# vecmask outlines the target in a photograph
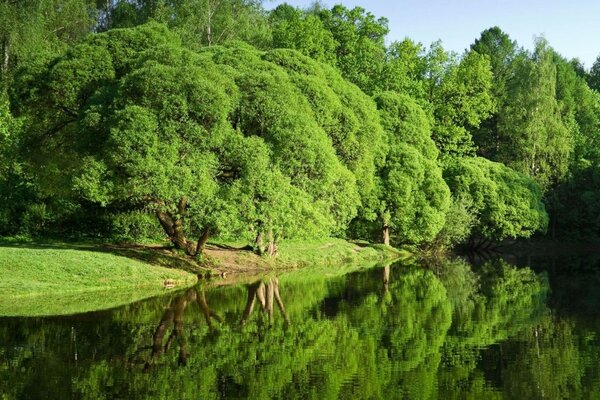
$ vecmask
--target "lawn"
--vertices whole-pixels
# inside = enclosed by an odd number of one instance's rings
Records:
[[[183,287],[195,283],[197,279],[195,275],[178,269],[171,269],[146,263],[138,260],[102,251],[84,250],[52,245],[10,244],[1,244],[0,249],[0,315],[36,315],[67,314],[111,307],[165,292],[165,286]]]

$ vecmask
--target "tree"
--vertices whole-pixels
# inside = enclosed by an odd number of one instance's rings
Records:
[[[374,103],[353,86],[345,83],[334,70],[289,50],[263,53],[246,44],[234,43],[226,47],[212,46],[199,53],[182,48],[177,37],[161,25],[153,23],[132,29],[114,30],[92,36],[43,68],[22,71],[13,92],[18,111],[27,121],[27,138],[22,148],[26,164],[42,196],[96,204],[100,209],[143,210],[154,213],[173,244],[190,255],[198,254],[211,233],[219,232],[230,237],[253,237],[260,249],[274,255],[277,241],[285,237],[312,237],[343,232],[361,204],[374,190],[373,176],[380,149],[368,147],[383,140]],[[297,70],[301,66],[312,70],[316,81],[331,82],[326,92],[333,103],[351,123],[329,126],[323,113],[329,104],[309,90]],[[263,239],[268,243],[266,250],[260,243]],[[364,184],[359,190],[357,180]]]
[[[494,106],[494,112],[486,118],[483,119],[480,126],[472,132],[478,155],[494,160],[499,150],[500,142],[498,130],[498,110],[504,106],[508,100],[507,86],[513,71],[513,61],[516,57],[518,48],[516,41],[514,41],[504,32],[496,26],[483,31],[480,36],[471,46],[471,50],[489,58],[490,62],[491,71],[493,75],[493,84],[491,88],[492,99]]]
[[[378,84],[378,91],[393,91],[409,95],[418,101],[422,107],[429,107],[428,99],[424,77],[426,73],[426,67],[425,48],[419,43],[415,43],[411,40],[407,38],[400,42],[393,42],[387,49],[387,54],[386,61],[384,65],[381,80]]]
[[[433,127],[433,138],[441,152],[442,156],[466,156],[473,155],[474,149],[471,132],[479,126],[482,120],[489,116],[493,109],[493,104],[491,95],[492,77],[488,58],[473,51],[466,53],[459,62],[454,61],[454,57],[443,50],[440,42],[432,44],[427,57],[427,83],[429,99],[432,104],[435,123]]]
[[[303,54],[316,60],[325,62],[336,65],[335,50],[337,45],[331,32],[325,28],[320,18],[314,13],[310,13],[304,12],[287,4],[282,4],[269,13],[269,19],[273,33],[273,48],[286,48],[298,50]]]
[[[542,199],[540,187],[533,179],[509,168],[500,163],[493,162],[479,157],[472,158],[457,158],[446,163],[444,170],[444,178],[454,196],[461,197],[469,200],[472,205],[472,212],[478,216],[478,222],[474,228],[476,234],[490,240],[501,240],[507,238],[529,237],[536,232],[546,230],[548,219]]]
[[[383,163],[387,147],[385,140],[385,133],[380,123],[378,112],[374,101],[355,86],[343,79],[334,68],[316,62],[288,50],[275,50],[267,53],[266,58],[285,69],[309,102],[317,123],[327,134],[332,143],[338,157],[342,162],[355,176],[361,200],[360,215],[373,220],[375,211],[376,171]]]
[[[429,127],[425,113],[410,97],[390,92],[385,92],[375,98],[382,117],[382,124],[387,132],[389,150],[386,161],[379,174],[379,186],[380,200],[379,221],[382,227],[383,243],[390,244],[390,230],[396,234],[399,242],[419,243],[431,241],[443,227],[446,213],[449,205],[449,191],[442,177],[442,172],[437,163],[437,150],[429,135]]]
[[[260,47],[266,47],[271,39],[265,12],[260,1],[252,0],[119,0],[103,5],[100,21],[102,29],[107,30],[113,28],[133,27],[146,23],[151,20],[163,23],[179,34],[185,46],[195,49],[199,49],[203,46],[219,45],[232,40],[242,40]]]
[[[589,71],[588,84],[590,88],[598,92],[600,92],[600,54],[596,59]]]
[[[94,20],[93,2],[89,0],[26,0],[22,1],[0,1],[0,48],[2,52],[0,58],[0,84],[8,85],[7,81],[18,66],[38,60],[46,60],[58,54],[68,45],[78,42],[91,30]]]
[[[21,121],[13,117],[8,106],[8,100],[3,92],[0,96],[0,227],[0,234],[4,235],[13,234],[19,232],[15,228],[24,211],[26,204],[32,199],[28,189],[28,183],[26,177],[22,175],[21,164],[18,155],[18,149],[21,133],[20,125]]]
[[[531,59],[522,54],[515,62],[515,76],[508,89],[510,101],[500,110],[499,123],[499,132],[501,143],[497,159],[516,170],[535,178],[544,191],[565,176],[573,149],[573,135],[562,120],[556,96],[556,67],[552,59],[552,54],[544,40],[537,40],[535,51]]]
[[[355,84],[368,94],[373,94],[381,75],[386,53],[384,40],[389,31],[387,19],[383,18],[376,19],[374,15],[359,7],[349,9],[341,5],[336,5],[331,10],[323,9],[318,14],[327,30],[331,32],[336,43],[335,55],[336,59],[336,65],[340,70],[344,78]]]

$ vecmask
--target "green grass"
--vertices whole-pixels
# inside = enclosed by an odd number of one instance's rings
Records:
[[[1,240],[0,245],[0,316],[16,316],[64,315],[111,308],[163,293],[165,280],[175,282],[180,287],[196,283],[196,273],[203,272],[200,266],[159,247],[150,248],[141,246],[114,246],[96,242],[74,243],[51,242],[42,244],[15,240]],[[274,259],[258,256],[250,251],[232,249],[231,253],[221,253],[223,258],[212,259],[213,268],[225,271],[247,272],[310,267],[313,272],[315,268],[328,273],[333,273],[361,268],[380,262],[411,256],[408,252],[395,250],[391,247],[329,238],[319,241],[288,241],[280,244],[278,257]],[[237,243],[230,247],[240,248],[244,246]]]
[[[182,270],[170,269],[102,251],[81,250],[51,245],[16,244],[0,243],[0,315],[44,315],[69,314],[113,307],[164,292],[165,281],[169,281],[180,287],[196,283],[196,276]]]
[[[410,253],[387,246],[375,244],[375,245],[364,242],[351,242],[340,239],[329,238],[321,241],[314,241],[310,242],[302,241],[295,241],[283,242],[279,247],[279,254],[276,260],[281,264],[290,266],[332,266],[359,263],[370,263],[374,262],[400,258],[409,257]]]

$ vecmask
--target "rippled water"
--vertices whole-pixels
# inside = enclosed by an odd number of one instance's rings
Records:
[[[600,266],[597,258],[561,257],[550,259],[513,259],[514,266],[498,258],[474,265],[458,260],[427,266],[397,264],[334,276],[318,272],[300,271],[224,287],[215,287],[209,284],[112,310],[67,317],[0,319],[0,399],[36,398],[51,399],[202,399],[225,398],[272,399],[486,399],[503,398],[526,399],[600,398],[600,323]]]

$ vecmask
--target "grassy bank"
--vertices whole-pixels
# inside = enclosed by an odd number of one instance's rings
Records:
[[[84,250],[53,245],[13,244],[0,244],[0,315],[45,315],[68,314],[109,308],[164,292],[166,287],[191,285],[196,282],[196,275],[177,269],[170,269],[150,264],[134,259],[103,251]]]
[[[323,241],[305,242],[285,242],[280,245],[278,258],[262,257],[236,243],[211,243],[207,247],[204,259],[199,264],[164,246],[109,245],[105,243],[81,243],[0,241],[0,316],[23,315],[64,315],[111,308],[166,292],[164,287],[183,287],[197,282],[196,274],[230,276],[236,273],[250,273],[263,274],[267,271],[310,267],[329,272],[350,267],[359,268],[378,262],[399,258],[409,254],[386,246],[350,242],[339,239],[328,239]]]

